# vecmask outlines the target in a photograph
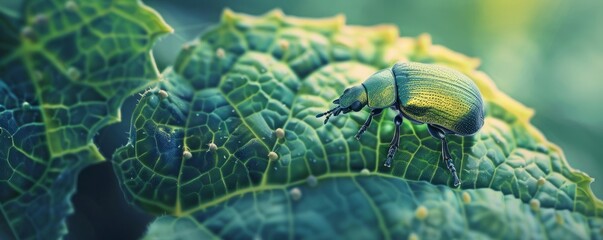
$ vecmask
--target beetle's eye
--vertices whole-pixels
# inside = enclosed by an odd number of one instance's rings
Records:
[[[354,111],[360,111],[362,108],[362,103],[361,105],[360,101],[356,101],[349,107]]]

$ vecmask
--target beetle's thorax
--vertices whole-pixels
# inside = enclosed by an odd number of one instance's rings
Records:
[[[367,94],[368,102],[368,106],[373,109],[380,108],[386,108],[392,106],[396,101],[396,89],[395,78],[390,68],[388,68],[379,71],[367,78],[362,84],[366,90]]]

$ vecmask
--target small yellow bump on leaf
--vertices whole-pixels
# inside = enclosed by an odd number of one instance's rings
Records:
[[[462,199],[465,204],[467,204],[471,203],[471,195],[468,194],[470,193],[464,192],[462,194]]]
[[[72,0],[70,0],[65,3],[65,8],[70,11],[76,11],[78,9],[78,5]]]
[[[563,225],[564,224],[564,220],[562,216],[560,215],[562,214],[556,213],[555,216],[556,223],[559,225]]]
[[[291,196],[291,198],[295,201],[299,200],[300,198],[301,200],[302,194],[302,193],[300,189],[296,187],[295,187],[293,188],[292,188],[289,192]]]
[[[236,15],[231,9],[227,8],[223,10],[222,17],[222,21],[227,23],[231,23],[235,21],[236,19]]]
[[[285,15],[282,10],[277,8],[278,9],[275,9],[269,12],[268,15],[269,16],[275,19],[281,20],[284,19]]]
[[[70,79],[75,80],[79,80],[81,76],[81,73],[77,68],[73,67],[69,67],[67,70],[67,75]]]
[[[537,199],[531,199],[529,204],[530,204],[531,209],[535,212],[539,211],[540,207],[540,201]]]
[[[408,240],[419,240],[419,239],[418,235],[414,233],[410,233],[408,237]]]
[[[192,158],[192,153],[190,151],[186,150],[183,152],[183,158],[187,160],[191,158]]]
[[[159,95],[161,99],[165,99],[169,96],[168,92],[164,90],[160,90],[158,93],[158,95]]]
[[[367,176],[370,175],[370,171],[366,168],[364,168],[360,171],[361,175]]]
[[[282,128],[278,128],[275,130],[275,134],[278,139],[280,139],[284,138],[285,134],[285,132]]]
[[[278,154],[272,151],[270,153],[269,151],[268,157],[270,161],[274,161],[278,159]]]
[[[278,43],[281,49],[285,51],[288,50],[289,46],[289,41],[284,39],[280,39]]]
[[[540,177],[537,182],[538,187],[539,186],[543,186],[546,182],[546,179],[542,177]]]
[[[33,40],[35,39],[35,33],[32,27],[28,26],[26,26],[21,29],[21,36],[26,39]]]
[[[36,70],[34,70],[33,73],[33,80],[34,80],[38,81],[43,79],[43,75],[40,71]]]
[[[22,109],[25,110],[30,110],[31,108],[30,102],[29,104],[27,101],[24,101],[22,104]]]
[[[33,22],[34,24],[39,26],[44,25],[48,23],[48,17],[44,14],[38,14],[34,16]]]
[[[182,45],[182,49],[185,51],[191,50],[192,49],[194,45],[191,43],[185,43]]]
[[[424,206],[421,205],[416,209],[415,214],[416,218],[420,220],[424,220],[428,215],[428,209]]]
[[[212,143],[207,144],[208,146],[208,152],[211,151],[216,151],[218,147],[217,146],[216,144],[212,142]]]
[[[318,180],[315,176],[311,175],[309,177],[308,175],[307,181],[308,185],[312,187],[313,187],[317,186],[318,182]]]
[[[424,33],[420,35],[419,35],[417,39],[417,50],[418,54],[426,54],[428,53],[430,48],[432,45],[432,39],[430,34]]]
[[[226,54],[224,49],[222,48],[218,48],[217,50],[216,48],[216,53],[215,53],[218,58],[220,59],[224,58]]]

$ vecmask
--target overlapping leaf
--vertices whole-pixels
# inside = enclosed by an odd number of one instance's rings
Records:
[[[119,120],[119,107],[125,98],[142,89],[159,76],[149,51],[156,37],[171,30],[156,13],[137,1],[46,1],[32,0],[23,2],[21,15],[17,17],[4,15],[0,16],[0,27],[3,33],[0,46],[0,155],[0,239],[55,239],[65,234],[64,219],[72,211],[69,199],[74,190],[78,172],[86,166],[103,159],[91,139],[101,127]]]
[[[338,198],[340,204],[330,204],[334,212],[344,212],[342,219],[372,216],[379,222],[385,222],[382,198],[393,198],[400,194],[410,194],[413,190],[380,187],[388,180],[388,185],[420,186],[425,191],[443,190],[432,185],[450,185],[450,175],[440,159],[440,142],[431,138],[424,126],[404,122],[400,148],[391,168],[382,167],[382,162],[393,134],[393,113],[389,111],[378,118],[358,142],[353,136],[368,115],[368,111],[336,117],[327,126],[313,116],[331,107],[330,103],[347,87],[359,83],[376,70],[388,67],[397,61],[417,61],[448,65],[463,72],[476,82],[485,99],[487,115],[483,129],[473,137],[450,137],[450,147],[462,182],[461,189],[484,189],[469,192],[488,195],[504,204],[517,205],[524,209],[533,202],[552,214],[571,214],[573,221],[596,222],[587,226],[580,236],[595,234],[603,205],[591,192],[589,176],[570,167],[557,147],[547,141],[529,122],[531,111],[498,91],[486,75],[475,70],[479,62],[438,46],[432,46],[428,35],[418,39],[398,38],[395,28],[386,26],[369,28],[344,26],[343,18],[313,20],[284,17],[278,10],[258,18],[226,11],[220,24],[185,47],[173,68],[166,71],[158,87],[146,93],[134,113],[130,143],[119,150],[114,157],[116,169],[127,197],[150,212],[165,213],[185,218],[175,220],[174,227],[190,226],[199,229],[185,233],[227,236],[232,231],[248,236],[290,232],[307,236],[296,222],[299,213],[292,209],[300,207],[318,214],[303,221],[326,221],[316,226],[323,232],[334,226],[357,226],[325,215],[319,198]],[[305,197],[296,203],[285,197],[287,190],[308,182],[318,181],[316,190],[301,191]],[[378,223],[379,230],[365,232],[374,236],[406,236],[410,231],[393,232],[388,224]],[[268,231],[262,211],[277,209],[274,213],[274,226],[290,226],[286,229]],[[535,228],[545,223],[538,219],[539,215],[522,210],[511,218],[527,218]],[[161,219],[152,229],[171,229],[172,220]],[[471,220],[466,218],[449,224],[455,228],[464,228]],[[364,201],[346,197],[353,192],[366,192]],[[357,176],[368,173],[375,176],[363,180],[363,186],[359,188]],[[244,216],[236,215],[238,207],[255,209]],[[274,132],[279,128],[284,129],[285,137],[279,140]],[[383,194],[366,194],[374,184]],[[443,236],[461,236],[439,230],[431,233]],[[227,224],[222,218],[235,218],[221,229],[210,224]],[[413,209],[411,204],[398,203],[401,209]],[[446,190],[440,194],[462,194],[457,190]],[[479,198],[475,204],[485,205],[489,199]],[[280,199],[269,206],[264,203],[272,198]],[[494,215],[488,207],[484,220]],[[453,207],[454,211],[462,213],[457,201]],[[268,155],[276,152],[277,159],[271,161]],[[543,226],[540,236],[548,236]],[[340,194],[340,187],[351,191]]]

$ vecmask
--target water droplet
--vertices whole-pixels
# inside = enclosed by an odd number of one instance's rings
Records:
[[[230,111],[233,113],[236,111],[234,109]]]
[[[224,154],[223,159],[226,159],[226,155],[225,156]]]
[[[198,117],[198,116],[201,114],[197,113],[194,115]]]
[[[156,108],[159,102],[159,100],[157,96],[155,95],[151,95],[149,98],[148,103],[152,108]]]
[[[364,168],[360,171],[361,175],[367,176],[370,175],[371,172],[366,168]]]

